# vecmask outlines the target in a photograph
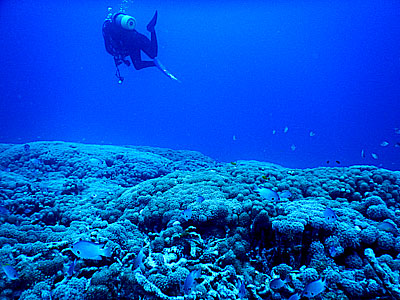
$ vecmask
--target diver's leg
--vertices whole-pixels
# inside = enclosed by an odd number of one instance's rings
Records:
[[[144,61],[141,59],[140,50],[136,51],[130,55],[132,62],[136,70],[138,70],[149,67],[154,67],[155,65],[156,64],[152,61]]]
[[[156,30],[154,29],[155,25],[156,25],[158,12],[156,11],[153,17],[150,21],[147,26],[147,30],[150,32],[154,32]]]
[[[151,40],[150,40],[145,36],[141,34],[137,37],[138,43],[141,50],[147,55],[151,58],[154,59],[158,54],[158,46],[157,39],[155,31],[151,32]]]
[[[150,21],[148,25],[147,24],[147,29],[151,34],[150,48],[149,52],[151,52],[151,55],[148,55],[152,58],[155,58],[158,54],[158,46],[157,39],[155,31],[155,27],[157,20],[157,18],[158,14],[157,9],[153,17]]]

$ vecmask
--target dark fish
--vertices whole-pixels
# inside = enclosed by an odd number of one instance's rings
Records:
[[[295,294],[294,294],[287,299],[289,300],[299,300],[300,298],[299,294],[297,293]]]
[[[285,280],[283,280],[280,278],[276,278],[270,281],[270,285],[269,283],[271,289],[276,290],[282,288],[289,280],[289,276],[287,276]]]
[[[205,200],[203,196],[199,195],[196,200],[198,203],[201,203]]]
[[[279,192],[279,197],[282,198],[291,198],[292,196],[291,192],[287,190],[284,191],[283,190],[280,194]]]
[[[73,276],[75,272],[75,268],[77,261],[77,259],[75,259],[68,267],[67,271],[67,275],[71,277]]]
[[[189,274],[186,278],[184,284],[184,293],[185,295],[189,295],[191,293],[193,285],[195,281],[195,279],[199,278],[201,274],[201,269],[200,269],[190,272]]]
[[[13,280],[15,280],[19,278],[17,271],[11,265],[5,264],[7,265],[2,265],[2,268],[6,275],[8,279]]]
[[[361,152],[361,157],[364,158],[366,157],[364,149],[362,149]]]
[[[335,162],[338,164],[342,163],[341,162],[337,160]]]
[[[329,249],[329,253],[332,258],[336,256],[337,252],[336,247],[334,246],[330,246]]]
[[[397,142],[394,146],[394,147],[399,148],[400,146],[400,142]]]
[[[238,284],[238,296],[241,300],[242,299],[244,298],[246,294],[246,290],[244,281],[243,281],[239,279]]]
[[[330,162],[331,161],[327,160],[326,163],[329,164]]]
[[[6,208],[5,207],[0,205],[0,216],[3,215],[9,215],[10,213],[10,211]]]
[[[182,216],[185,220],[186,221],[190,220],[192,215],[192,210],[191,208],[187,208],[189,209],[185,209],[182,213]]]
[[[324,212],[324,217],[327,222],[335,222],[337,219],[337,217],[335,213],[331,208],[327,207],[326,208]]]
[[[138,268],[142,269],[143,264],[143,260],[144,256],[143,247],[142,247],[134,261],[134,270],[138,269]]]
[[[377,228],[383,231],[389,232],[395,235],[399,234],[398,233],[398,231],[395,225],[390,222],[386,221],[384,221],[377,225]]]
[[[25,152],[29,152],[31,147],[30,146],[29,144],[24,144],[24,150]]]

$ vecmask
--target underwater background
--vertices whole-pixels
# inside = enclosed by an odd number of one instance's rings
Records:
[[[6,1],[0,3],[0,300],[306,300],[400,300],[400,87],[399,83],[400,57],[400,3],[396,1],[264,1]],[[101,26],[111,9],[112,14],[122,10],[136,17],[139,31],[148,35],[146,25],[157,9],[158,58],[180,81],[172,81],[154,67],[135,72],[134,67],[119,66],[124,82],[118,84],[113,59],[105,50]]]
[[[121,1],[22,1],[7,0],[0,3],[0,59],[1,63],[0,76],[0,143],[19,143],[57,140],[101,144],[155,146],[199,151],[217,160],[229,162],[239,159],[255,159],[297,168],[338,165],[370,164],[398,171],[400,164],[399,129],[400,65],[400,3],[395,1],[135,1],[123,3],[128,13],[136,17],[138,31],[147,34],[146,25],[157,9],[159,14],[156,29],[159,45],[159,59],[182,83],[172,82],[154,67],[138,71],[122,66],[121,73],[125,80],[121,86],[116,82],[114,60],[105,50],[101,28],[110,6],[117,13]]]

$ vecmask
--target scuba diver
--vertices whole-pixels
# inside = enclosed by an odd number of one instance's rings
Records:
[[[106,51],[114,57],[114,61],[117,69],[115,74],[121,84],[124,79],[120,74],[119,67],[122,63],[130,67],[130,62],[127,57],[131,58],[132,63],[136,70],[155,66],[167,76],[172,79],[179,81],[176,77],[167,70],[160,62],[157,57],[158,53],[158,47],[155,27],[157,20],[157,10],[147,26],[147,30],[151,33],[151,39],[149,39],[144,35],[135,30],[136,24],[136,20],[135,18],[124,13],[117,13],[106,19],[103,24],[102,32],[105,43]],[[143,61],[141,57],[141,50],[152,60],[148,61]]]

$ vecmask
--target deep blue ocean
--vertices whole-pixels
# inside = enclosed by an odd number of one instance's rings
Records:
[[[0,143],[20,143],[56,140],[100,144],[127,145],[142,145],[199,151],[215,159],[226,162],[247,159],[273,162],[288,167],[345,166],[359,164],[370,164],[400,171],[400,136],[400,88],[400,1],[390,1],[142,1],[128,2],[126,12],[136,18],[138,31],[150,37],[145,26],[158,9],[157,34],[160,60],[182,83],[171,80],[154,67],[138,71],[121,65],[121,74],[125,79],[122,85],[118,84],[113,59],[105,50],[102,34],[102,24],[111,6],[113,12],[119,12],[120,1],[28,1],[1,0],[0,5]]]

